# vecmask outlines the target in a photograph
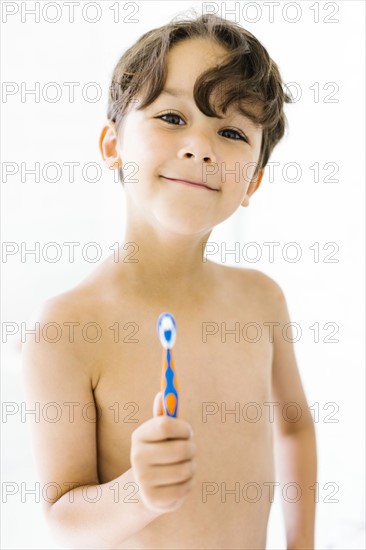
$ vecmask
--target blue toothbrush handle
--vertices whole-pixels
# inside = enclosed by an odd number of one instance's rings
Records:
[[[163,394],[163,402],[165,414],[172,417],[178,417],[178,403],[179,399],[178,390],[178,381],[174,366],[174,362],[172,352],[169,348],[168,350],[163,350],[163,364],[161,382],[161,390]]]

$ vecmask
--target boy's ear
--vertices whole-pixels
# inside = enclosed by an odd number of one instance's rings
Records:
[[[251,181],[247,190],[247,192],[244,199],[241,203],[241,205],[245,207],[250,205],[249,204],[249,199],[254,192],[258,189],[262,180],[264,173],[264,168],[263,168],[258,171],[258,175],[253,179]]]
[[[117,143],[117,136],[115,128],[115,122],[108,120],[107,124],[103,128],[99,140],[99,147],[105,166],[110,169],[114,169],[119,168],[123,165],[116,147]]]

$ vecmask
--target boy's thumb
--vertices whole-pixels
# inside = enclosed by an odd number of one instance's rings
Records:
[[[163,392],[159,391],[155,396],[153,406],[153,417],[159,416],[165,414],[164,410],[163,401]]]

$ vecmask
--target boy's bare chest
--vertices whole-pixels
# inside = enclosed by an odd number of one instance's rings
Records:
[[[190,423],[201,446],[208,452],[202,455],[202,468],[208,473],[211,465],[217,470],[221,462],[222,467],[239,459],[234,447],[244,443],[253,445],[269,432],[268,413],[265,403],[270,401],[272,349],[267,322],[271,320],[257,301],[225,300],[212,296],[212,301],[199,307],[169,308],[177,319],[177,338],[173,353],[179,388],[179,417]],[[163,310],[152,307],[139,308],[135,306],[130,310],[126,307],[117,315],[103,320],[104,325],[111,327],[98,350],[99,365],[98,380],[94,393],[98,409],[98,457],[100,481],[105,482],[116,477],[131,467],[129,458],[131,434],[139,425],[152,417],[152,408],[155,395],[160,389],[163,350],[156,334],[156,319]],[[219,437],[230,445],[230,454],[221,449],[214,464],[210,453]]]
[[[160,389],[163,350],[156,334],[156,320],[163,311],[170,311],[177,320],[177,338],[173,352],[179,387],[179,416],[192,426],[197,447],[195,485],[178,511],[160,516],[117,548],[264,548],[270,503],[267,485],[274,480],[272,424],[269,420],[268,404],[271,400],[271,375],[273,348],[270,328],[273,319],[268,292],[260,286],[257,274],[219,268],[202,291],[177,294],[172,300],[133,293],[123,284],[123,292],[113,292],[113,280],[106,285],[106,277],[96,278],[84,293],[82,310],[84,323],[85,349],[81,350],[89,371],[98,413],[96,430],[98,480],[103,484],[111,483],[108,489],[123,491],[116,496],[132,503],[138,496],[138,489],[126,483],[124,487],[114,481],[130,468],[131,434],[143,423],[152,417],[154,396]],[[97,326],[102,337],[94,338]]]

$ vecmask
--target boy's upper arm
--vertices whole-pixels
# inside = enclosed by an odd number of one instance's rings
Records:
[[[312,419],[302,384],[296,360],[293,341],[294,334],[292,328],[285,296],[279,285],[269,277],[265,277],[270,306],[273,316],[269,321],[277,323],[274,327],[273,332],[272,386],[272,394],[274,403],[279,403],[279,405],[274,405],[276,425],[280,433],[285,434],[292,433],[308,426]]]
[[[40,341],[36,343],[34,335],[28,336],[22,347],[22,363],[27,409],[35,409],[37,413],[36,422],[33,415],[28,414],[27,419],[32,425],[34,454],[41,484],[42,505],[47,511],[54,502],[73,487],[88,484],[98,484],[96,441],[96,411],[92,389],[91,377],[88,371],[87,359],[82,351],[82,343],[76,340],[73,344],[63,323],[75,322],[75,316],[71,313],[69,304],[60,298],[46,302],[37,317],[29,323],[40,322]],[[56,326],[62,328],[62,336],[58,341],[50,342],[57,339]],[[46,332],[45,327],[46,323],[54,323],[58,325],[50,325]]]

